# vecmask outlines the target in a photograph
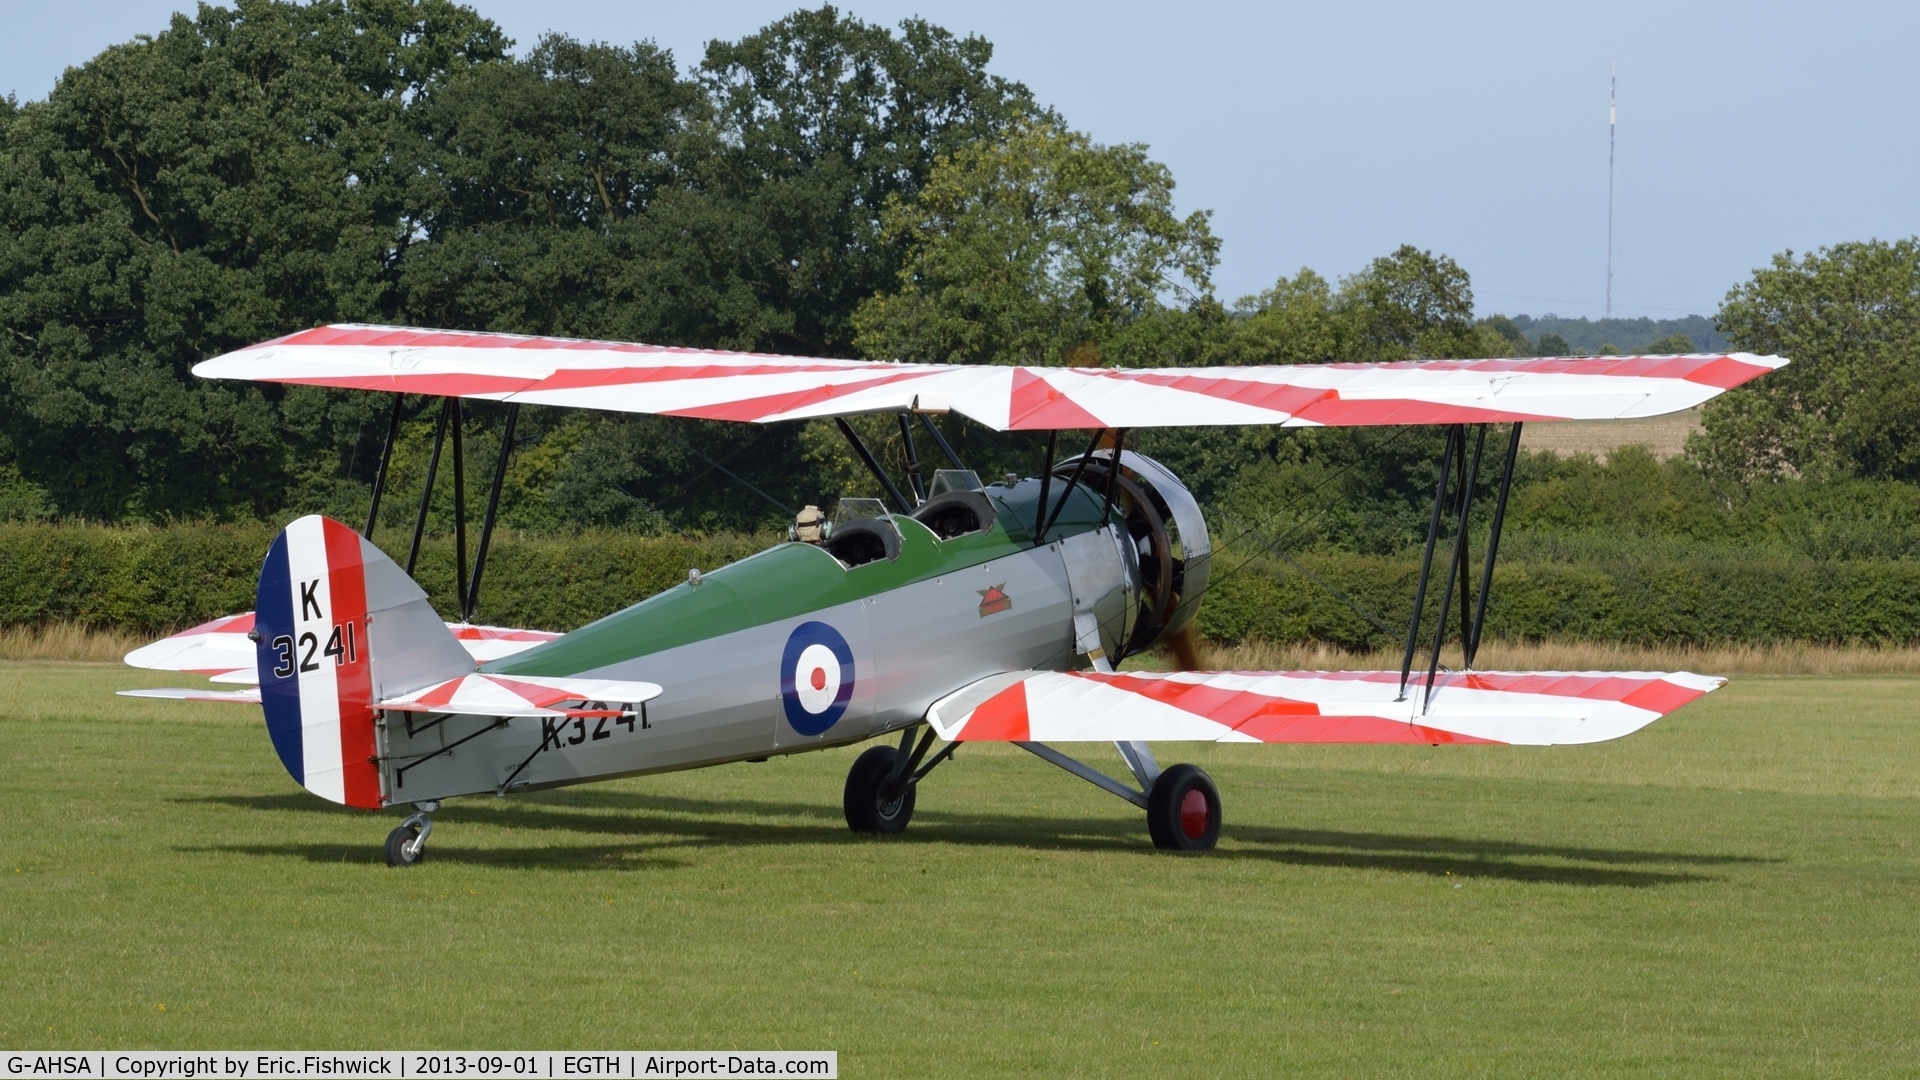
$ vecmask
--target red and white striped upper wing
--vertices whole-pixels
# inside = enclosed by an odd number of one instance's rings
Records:
[[[1185,672],[1172,674],[1017,672],[985,679],[934,704],[927,717],[941,737],[956,741],[1203,741],[1277,743],[1485,743],[1544,745],[1598,742],[1625,736],[1725,683],[1722,678],[1685,673],[1615,672],[1458,673],[1441,676],[1427,706],[1423,677],[1417,675],[1400,701],[1398,672]]]
[[[1093,369],[886,363],[671,348],[628,343],[339,324],[297,333],[205,361],[194,368],[200,376],[463,397],[696,418],[764,422],[897,411],[956,412],[997,430],[1252,424],[1335,426],[1635,418],[1687,409],[1786,363],[1782,358],[1739,353],[1675,356],[1469,360],[1185,369]]]

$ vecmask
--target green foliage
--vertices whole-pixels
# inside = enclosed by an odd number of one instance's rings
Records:
[[[309,5],[248,0],[234,9],[204,7],[156,37],[114,47],[65,75],[49,99],[12,109],[0,141],[0,374],[13,460],[67,512],[109,519],[211,513],[254,518],[280,505],[313,461],[349,443],[367,401],[308,405],[299,423],[281,423],[278,390],[191,379],[186,368],[207,356],[332,318],[378,319],[395,311],[390,264],[401,241],[403,103],[428,99],[450,71],[499,58],[504,41],[492,24],[443,0],[385,3],[326,0]]]
[[[1523,450],[1518,459],[1502,547],[1511,558],[1571,561],[1673,557],[1709,549],[1729,558],[1740,552],[1762,558],[1841,559],[1920,559],[1920,486],[1887,480],[1773,481],[1722,492],[1700,468],[1683,457],[1661,461],[1639,446],[1617,448],[1606,460]],[[1288,432],[1251,463],[1229,457],[1238,473],[1206,470],[1217,533],[1236,536],[1251,527],[1287,550],[1392,554],[1407,552],[1424,542],[1441,446],[1439,432],[1418,428],[1354,433]],[[1476,487],[1475,536],[1484,533],[1496,490],[1498,460],[1505,450],[1505,432],[1495,429],[1488,438]]]
[[[848,353],[854,307],[894,282],[903,252],[881,238],[881,208],[924,184],[936,157],[992,137],[1017,115],[1038,115],[1025,88],[985,73],[992,47],[912,19],[893,32],[825,9],[800,12],[736,43],[717,42],[689,75],[651,43],[617,48],[550,36],[516,60],[492,23],[445,0],[244,0],[232,9],[212,7],[70,71],[46,101],[0,110],[0,377],[8,461],[56,513],[98,520],[255,519],[346,504],[371,483],[387,403],[372,395],[197,381],[187,369],[204,357],[321,322],[359,320],[813,353]],[[578,459],[546,462],[555,506],[527,515],[566,527],[757,526],[770,505],[728,481],[661,510],[692,475],[733,454],[784,462],[798,459],[796,426],[750,437],[694,423],[597,420],[583,429],[528,411],[521,432],[530,445],[556,433]],[[816,484],[805,470],[769,483],[786,497]]]
[[[252,608],[261,561],[277,530],[267,525],[196,525],[159,528],[116,528],[63,525],[0,525],[0,626],[62,622],[159,634]],[[710,570],[767,547],[775,538],[765,535],[643,537],[624,534],[589,534],[567,539],[536,538],[503,531],[494,537],[482,591],[480,617],[494,623],[565,631],[623,608],[684,579],[689,568]],[[415,576],[444,615],[458,617],[453,539],[442,535],[423,544]],[[390,533],[379,537],[383,549],[404,566],[408,537]]]
[[[1920,641],[1920,561],[1816,561],[1789,558],[1641,557],[1594,562],[1534,562],[1504,558],[1495,573],[1485,628],[1489,637],[1513,640],[1591,640],[1647,645],[1704,645],[1806,641],[1848,645],[1908,645]],[[1298,557],[1308,569],[1384,619],[1389,629],[1374,626],[1344,601],[1291,566],[1261,558],[1236,571],[1215,570],[1220,582],[1211,588],[1198,616],[1201,629],[1213,641],[1320,641],[1359,651],[1390,646],[1403,640],[1419,565],[1416,558],[1327,553]],[[1430,641],[1438,605],[1429,603],[1422,638]]]
[[[1349,347],[1353,355],[1375,360],[1392,360],[1420,356],[1452,357],[1473,350],[1472,297],[1468,273],[1450,258],[1403,245],[1391,255],[1375,259],[1367,268],[1343,281],[1337,310],[1346,315],[1352,330]]]
[[[978,143],[939,159],[926,185],[912,200],[891,196],[885,217],[886,240],[908,252],[895,293],[874,295],[855,312],[859,348],[869,356],[949,363],[1101,364],[1110,343],[1126,329],[1163,313],[1162,297],[1170,294],[1190,305],[1210,301],[1210,274],[1219,250],[1203,211],[1179,218],[1172,209],[1172,175],[1137,145],[1103,146],[1045,119],[1023,121],[999,139]]]
[[[1789,357],[1789,367],[1719,397],[1704,409],[1705,432],[1690,441],[1689,451],[1716,473],[1741,482],[1781,475],[1878,477],[1920,481],[1920,237],[1890,243],[1879,241],[1837,244],[1797,259],[1788,251],[1728,294],[1719,322],[1740,349]]]
[[[826,8],[797,13],[735,43],[710,43],[698,77],[714,101],[721,138],[706,181],[735,201],[773,257],[761,264],[754,283],[773,309],[792,314],[793,328],[767,342],[773,349],[809,355],[844,353],[853,346],[852,314],[862,301],[891,287],[902,262],[899,248],[882,240],[882,212],[895,198],[909,198],[927,182],[938,158],[999,135],[1017,117],[1037,111],[1025,86],[986,74],[993,46],[979,37],[959,38],[918,18],[904,21],[898,35]]]
[[[1330,362],[1725,347],[1706,321],[1475,317],[1470,275],[1447,256],[1405,245],[1334,281],[1307,268],[1226,309],[1210,295],[1218,245],[1204,212],[1176,214],[1173,175],[1140,145],[1100,146],[989,69],[991,45],[910,19],[889,30],[826,8],[799,11],[735,42],[714,42],[691,68],[649,42],[617,47],[549,35],[515,58],[498,27],[448,0],[246,0],[209,8],[70,70],[47,100],[0,108],[0,520],[66,537],[50,520],[276,522],[313,510],[358,523],[372,486],[390,397],[193,379],[188,368],[206,356],[326,321],[366,320],[719,347],[993,363],[1213,365]],[[1715,560],[1717,565],[1920,559],[1920,353],[1915,350],[1920,240],[1837,245],[1798,260],[1788,252],[1728,296],[1719,324],[1739,347],[1791,356],[1792,366],[1715,401],[1684,462],[1618,450],[1605,461],[1524,454],[1506,539],[1517,562],[1567,568]],[[502,543],[589,593],[635,595],[575,547],[598,543],[639,567],[683,561],[709,537],[776,529],[794,507],[880,491],[829,423],[750,426],[525,408],[499,507],[503,529],[554,538]],[[1230,534],[1253,528],[1290,551],[1399,561],[1424,538],[1442,434],[1435,430],[1207,429],[1141,431],[1135,444],[1184,476]],[[232,607],[221,591],[141,561],[199,558],[220,581],[250,579],[265,533],[242,523],[180,549],[136,531],[102,533],[56,565],[24,552],[15,621],[71,617],[148,626]],[[403,534],[419,504],[438,406],[407,400],[380,517],[387,536]],[[949,416],[942,431],[982,476],[1035,470],[1045,437],[991,432]],[[483,507],[505,410],[470,402],[461,428],[469,511]],[[895,477],[911,456],[892,417],[851,422]],[[452,527],[451,445],[426,510],[434,535]],[[522,602],[507,584],[503,610],[564,622],[583,608]],[[917,426],[914,452],[924,472],[947,464]],[[622,548],[612,532],[654,535],[663,548]]]
[[[1801,640],[1880,645],[1920,641],[1920,486],[1886,480],[1772,481],[1723,494],[1700,468],[1685,459],[1658,460],[1641,448],[1625,447],[1600,460],[1523,451],[1519,459],[1487,621],[1487,633],[1500,637],[1701,644]],[[1221,570],[1200,614],[1202,629],[1217,639],[1323,640],[1358,649],[1391,644],[1403,632],[1426,531],[1438,446],[1381,433],[1372,445],[1321,439],[1242,470],[1210,509],[1209,520],[1223,547],[1221,569],[1252,559],[1242,571]],[[1395,628],[1390,633],[1375,626],[1333,591],[1262,551],[1268,541]],[[1483,462],[1469,553],[1484,553],[1494,480]],[[1443,566],[1451,533],[1443,532],[1440,560]],[[1488,452],[1504,452],[1497,433]]]
[[[1527,351],[1527,342],[1511,319],[1500,316],[1474,321],[1470,275],[1450,258],[1404,245],[1334,285],[1307,267],[1291,278],[1281,277],[1270,290],[1239,300],[1232,319],[1215,336],[1204,362],[1216,364],[1286,364],[1391,360],[1413,358],[1467,358],[1508,356]]]
[[[1625,352],[1636,354],[1656,352],[1650,346],[1660,339],[1685,336],[1702,351],[1725,351],[1731,346],[1711,318],[1699,315],[1657,320],[1648,318],[1568,318],[1547,314],[1536,317],[1521,315],[1512,319],[1522,333],[1541,341],[1550,334],[1569,344],[1556,352],[1561,355],[1595,354],[1603,343],[1612,342]],[[1543,355],[1555,355],[1543,344],[1538,347]]]

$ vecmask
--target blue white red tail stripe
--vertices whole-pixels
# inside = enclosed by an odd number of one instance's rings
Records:
[[[262,702],[273,743],[290,774],[307,789],[334,802],[368,809],[382,806],[374,724],[375,715],[368,649],[365,540],[346,526],[316,515],[294,521],[274,542],[263,568],[256,600],[257,660]]]

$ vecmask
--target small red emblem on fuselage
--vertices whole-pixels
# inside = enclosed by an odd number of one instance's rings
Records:
[[[992,586],[984,590],[978,590],[982,598],[978,609],[980,618],[1012,609],[1012,600],[1003,590],[1005,584]]]

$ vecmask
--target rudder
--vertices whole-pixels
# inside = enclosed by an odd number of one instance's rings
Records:
[[[317,514],[291,522],[274,540],[263,565],[256,597],[255,644],[262,703],[272,744],[289,773],[308,790],[338,804],[372,809],[383,806],[375,702],[403,687],[386,685],[397,674],[422,686],[474,670],[474,662],[432,610],[423,591],[382,552],[348,526]]]

